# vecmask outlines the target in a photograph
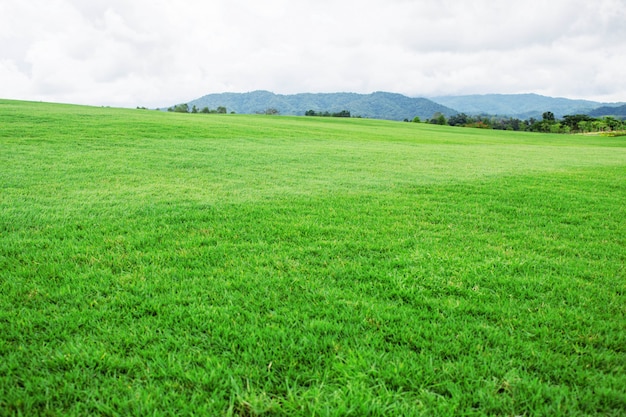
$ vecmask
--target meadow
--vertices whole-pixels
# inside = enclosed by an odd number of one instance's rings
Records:
[[[443,416],[622,416],[626,412],[626,137],[598,137],[510,132],[372,120],[273,116],[184,114],[0,100],[0,416],[164,415]]]

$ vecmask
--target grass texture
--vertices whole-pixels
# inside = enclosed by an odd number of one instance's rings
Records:
[[[595,137],[507,132],[358,119],[181,114],[0,100],[0,416],[125,415],[482,416],[542,416],[625,415],[626,401],[626,137]]]

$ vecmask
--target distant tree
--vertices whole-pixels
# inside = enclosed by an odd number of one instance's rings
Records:
[[[445,115],[439,112],[436,112],[430,120],[429,123],[433,124],[444,125],[446,124],[446,120]]]
[[[580,132],[585,133],[589,132],[591,129],[591,121],[583,120],[578,122],[577,127]]]
[[[551,123],[548,128],[550,133],[563,133],[562,127],[560,123]]]
[[[504,130],[517,131],[525,129],[524,123],[519,119],[515,118],[503,117],[494,117],[492,121],[492,129]]]
[[[414,123],[420,123],[421,121],[421,120],[419,116],[415,116],[412,121]]]
[[[623,124],[622,122],[614,117],[610,116],[607,116],[603,118],[603,122],[605,123],[609,130],[613,131],[621,129]]]
[[[192,110],[191,108],[191,113],[198,113],[198,109],[195,104],[194,106],[193,104]]]
[[[595,120],[594,118],[589,116],[585,114],[578,114],[574,115],[567,115],[563,116],[561,123],[564,126],[568,126],[571,132],[573,132],[582,130],[579,125],[580,122],[587,122]]]
[[[554,113],[550,111],[547,111],[542,114],[543,121],[549,123],[555,123],[556,121],[556,119]]]
[[[512,129],[512,130],[517,131],[522,130],[522,122],[520,119],[514,118],[510,120],[510,125]]]
[[[183,103],[185,104],[180,104],[173,107],[172,110],[168,109],[168,111],[170,111],[182,113],[188,113],[189,111],[189,107],[187,103]]]
[[[217,106],[217,113],[220,114],[226,114],[227,112],[227,108],[223,106],[219,106],[218,108]]]
[[[210,113],[210,109],[206,106],[202,108],[201,113],[205,113],[206,114]]]
[[[347,110],[343,110],[338,112],[331,113],[328,111],[321,112],[317,112],[313,110],[309,110],[305,112],[305,116],[309,116],[330,117],[351,117],[351,113]]]
[[[592,130],[595,132],[602,132],[608,130],[609,130],[607,124],[603,121],[605,120],[596,120],[592,122],[591,121]]]
[[[477,119],[466,125],[468,127],[484,129],[491,129],[492,127],[490,124],[488,119],[484,118],[482,119]]]
[[[448,124],[451,126],[464,126],[470,122],[470,118],[464,113],[459,113],[452,116],[448,119]]]
[[[550,132],[550,127],[552,123],[543,120],[541,121],[537,121],[531,125],[530,124],[529,130],[533,132],[541,132],[546,133]]]
[[[528,130],[534,132],[538,132],[549,133],[551,130],[551,125],[556,124],[556,119],[553,113],[549,111],[547,111],[542,114],[542,120],[537,120],[533,118],[530,119],[530,125]]]
[[[281,113],[277,110],[278,109],[273,108],[267,108],[264,113],[264,114],[269,115],[277,115]]]

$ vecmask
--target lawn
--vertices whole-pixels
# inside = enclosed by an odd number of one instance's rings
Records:
[[[183,114],[0,100],[0,415],[237,415],[333,415],[528,416],[625,415],[626,405],[626,138],[521,133],[372,120],[271,116]]]

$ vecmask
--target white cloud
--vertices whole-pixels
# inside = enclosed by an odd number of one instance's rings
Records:
[[[626,83],[622,74],[626,64],[626,0],[501,2],[494,0],[455,1],[449,0],[315,0],[270,0],[263,2],[243,0],[187,0],[176,2],[161,0],[29,0],[4,0],[0,5],[0,97],[126,106],[165,106],[213,92],[265,89],[280,93],[345,91],[366,92],[384,90],[413,95],[534,92],[551,95],[626,102]]]

